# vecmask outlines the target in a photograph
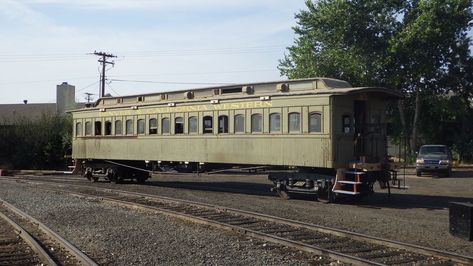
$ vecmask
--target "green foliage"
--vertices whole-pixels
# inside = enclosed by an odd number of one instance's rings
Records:
[[[306,1],[308,11],[301,11],[296,17],[298,25],[293,29],[298,36],[294,45],[288,48],[288,53],[280,63],[279,68],[282,74],[292,78],[298,78],[318,76],[335,77],[349,81],[354,85],[379,84],[379,77],[385,75],[386,58],[388,42],[400,25],[395,16],[401,8],[402,1],[344,1],[340,0],[330,1],[326,0],[316,2]]]
[[[25,119],[19,120],[13,125],[0,127],[0,165],[15,169],[59,169],[64,168],[66,163],[63,155],[70,154],[71,148],[71,140],[72,122],[70,116],[50,115],[43,115],[40,120],[33,122]]]
[[[415,150],[417,142],[432,142],[452,145],[464,157],[473,156],[473,151],[460,152],[468,143],[467,133],[471,132],[473,113],[470,102],[473,97],[473,59],[469,48],[472,43],[467,33],[473,23],[472,0],[349,0],[324,0],[314,1],[306,0],[307,9],[296,14],[297,25],[293,28],[297,36],[294,45],[288,47],[287,52],[278,67],[281,74],[291,78],[301,78],[324,76],[346,80],[355,86],[382,86],[402,91],[405,96],[402,107],[405,124],[401,123],[401,114],[395,105],[391,110],[393,126],[391,132],[398,142],[403,135],[413,139],[411,150]],[[454,92],[455,97],[444,97],[449,92]]]

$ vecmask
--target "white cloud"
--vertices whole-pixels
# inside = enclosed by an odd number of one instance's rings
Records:
[[[48,18],[40,13],[33,10],[26,5],[22,3],[17,1],[7,0],[2,0],[0,3],[0,17],[8,21],[13,21],[24,24],[29,25],[40,25],[49,24],[52,22]]]
[[[283,6],[294,6],[285,0],[242,0],[236,1],[208,0],[175,0],[171,1],[167,0],[19,0],[22,2],[30,4],[52,5],[75,8],[100,9],[138,9],[155,10],[178,9],[207,9],[230,8],[247,8],[259,6],[264,6],[269,9],[274,7]]]
[[[281,58],[284,50],[281,46],[289,45],[292,41],[290,28],[293,24],[293,13],[304,4],[293,5],[288,1],[219,1],[215,0],[193,1],[188,0],[166,1],[155,1],[53,0],[20,0],[16,1],[0,0],[0,22],[6,22],[7,27],[0,27],[1,40],[0,45],[0,92],[2,96],[0,103],[20,102],[24,99],[34,102],[50,102],[55,100],[55,85],[65,81],[75,85],[78,90],[98,80],[98,65],[96,57],[84,54],[98,50],[115,53],[120,56],[116,61],[116,66],[107,73],[116,78],[190,82],[247,82],[278,79],[277,60]],[[40,12],[46,10],[48,5],[66,7],[71,14],[78,8],[90,9],[111,8],[129,9],[156,9],[156,17],[165,9],[184,8],[186,13],[192,14],[198,8],[238,8],[262,6],[268,5],[273,12],[251,12],[237,16],[230,16],[215,22],[210,18],[204,23],[198,20],[185,21],[178,27],[169,26],[147,27],[136,29],[110,28],[104,29],[94,26],[85,26],[78,23],[72,24],[55,17],[51,18]],[[110,85],[120,95],[156,91],[162,89],[184,88],[189,86],[136,83],[121,83],[115,82]],[[143,55],[148,51],[168,51],[173,50],[172,56],[127,56],[131,50]],[[281,51],[271,48],[273,52],[252,53],[246,52],[245,47],[261,46],[266,47],[279,46]],[[244,51],[238,54],[206,53],[206,49],[223,49],[226,48],[240,48]],[[184,50],[192,50],[205,51],[194,55],[177,55]],[[97,88],[93,86],[78,93],[78,97],[85,91],[95,92]]]

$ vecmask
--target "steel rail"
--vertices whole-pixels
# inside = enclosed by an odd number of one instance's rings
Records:
[[[12,220],[7,216],[4,213],[0,212],[0,218],[7,222],[11,226],[17,231],[19,232],[19,235],[31,248],[39,257],[42,263],[44,263],[47,265],[54,266],[58,265],[55,262],[42,246],[22,227],[17,223]]]
[[[84,188],[107,192],[120,194],[126,196],[128,195],[145,198],[153,200],[158,200],[170,202],[181,203],[195,206],[205,208],[215,209],[231,213],[277,223],[284,224],[286,225],[334,235],[384,246],[413,252],[419,254],[450,260],[454,262],[469,265],[473,265],[473,257],[463,255],[408,243],[401,242],[372,236],[369,236],[353,232],[299,221],[248,211],[210,204],[197,202],[186,200],[135,192],[116,189],[104,188],[98,188],[94,186],[74,185],[67,185],[70,187]],[[62,192],[73,194],[66,190]],[[87,194],[83,194],[84,197],[91,196]],[[247,229],[242,229],[238,231],[247,231]],[[46,180],[46,183],[53,183]],[[145,208],[150,208],[146,204]]]
[[[265,214],[242,210],[216,205],[191,201],[187,200],[147,194],[143,193],[113,189],[101,188],[94,188],[100,190],[119,193],[123,195],[130,195],[142,197],[150,199],[171,201],[188,204],[200,207],[217,209],[237,214],[264,220],[271,222],[281,223],[287,225],[330,234],[342,237],[347,237],[356,240],[364,241],[393,248],[402,249],[429,256],[434,256],[468,265],[473,265],[473,257],[440,250],[428,247],[381,238],[362,234],[345,230],[328,227],[289,219]],[[87,186],[83,187],[92,188]]]
[[[64,248],[79,261],[80,265],[99,266],[85,254],[68,241],[49,228],[45,225],[29,215],[7,202],[0,198],[0,203],[14,213],[30,221],[38,226],[38,228]]]
[[[55,191],[64,192],[70,195],[89,198],[98,199],[102,201],[113,203],[122,206],[130,207],[146,211],[151,211],[200,224],[208,225],[219,228],[239,232],[249,236],[290,247],[320,255],[324,255],[334,260],[337,260],[357,265],[362,265],[366,266],[371,265],[375,265],[384,266],[385,264],[375,262],[361,258],[311,245],[256,231],[247,229],[237,226],[217,221],[191,215],[154,206],[150,206],[138,203],[115,199],[104,196],[100,196],[77,192],[72,192],[60,189],[45,189]]]

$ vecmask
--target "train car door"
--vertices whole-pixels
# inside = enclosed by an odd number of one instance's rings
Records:
[[[362,156],[365,156],[365,135],[366,131],[365,127],[366,121],[366,110],[367,108],[366,101],[359,100],[355,100],[354,103],[354,155],[357,160],[360,160]]]

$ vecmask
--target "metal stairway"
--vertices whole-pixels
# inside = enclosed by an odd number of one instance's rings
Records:
[[[363,191],[362,185],[366,183],[363,182],[366,173],[360,170],[352,168],[353,169],[338,169],[337,171],[335,183],[333,187],[332,192],[336,193],[352,195],[360,195]]]

